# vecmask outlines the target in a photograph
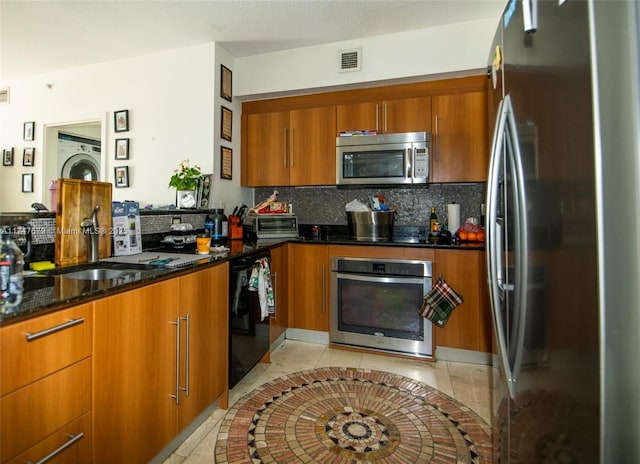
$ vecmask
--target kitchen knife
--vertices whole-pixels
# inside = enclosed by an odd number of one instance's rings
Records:
[[[231,215],[231,216],[235,216],[237,211],[238,211],[238,208],[240,207],[236,206],[235,206]]]

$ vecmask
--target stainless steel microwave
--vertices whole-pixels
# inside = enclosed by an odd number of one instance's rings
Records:
[[[430,134],[426,132],[412,132],[391,134],[339,136],[336,140],[336,181],[337,185],[398,184],[426,184],[429,176],[429,146]]]

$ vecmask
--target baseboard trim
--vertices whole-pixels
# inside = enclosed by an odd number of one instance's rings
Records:
[[[304,329],[292,328],[288,328],[286,332],[286,338],[289,339],[307,342],[320,344],[327,345],[329,344],[329,332],[316,331]]]
[[[492,365],[493,355],[490,353],[446,347],[436,346],[436,351],[435,358],[439,361],[451,361],[469,363],[475,364]]]

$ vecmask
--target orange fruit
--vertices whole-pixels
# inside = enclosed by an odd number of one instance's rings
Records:
[[[477,234],[477,240],[480,241],[485,241],[485,239],[486,235],[484,231],[479,231]]]
[[[463,230],[460,230],[458,234],[459,239],[464,241],[468,240],[468,235],[467,231]]]
[[[477,233],[473,231],[471,231],[467,234],[469,242],[470,241],[476,241],[477,239]]]

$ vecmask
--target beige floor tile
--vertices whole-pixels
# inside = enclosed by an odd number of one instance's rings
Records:
[[[316,368],[323,367],[342,367],[347,368],[349,367],[360,368],[363,357],[363,353],[338,349],[328,348],[330,349],[325,350],[318,360],[315,366]]]

